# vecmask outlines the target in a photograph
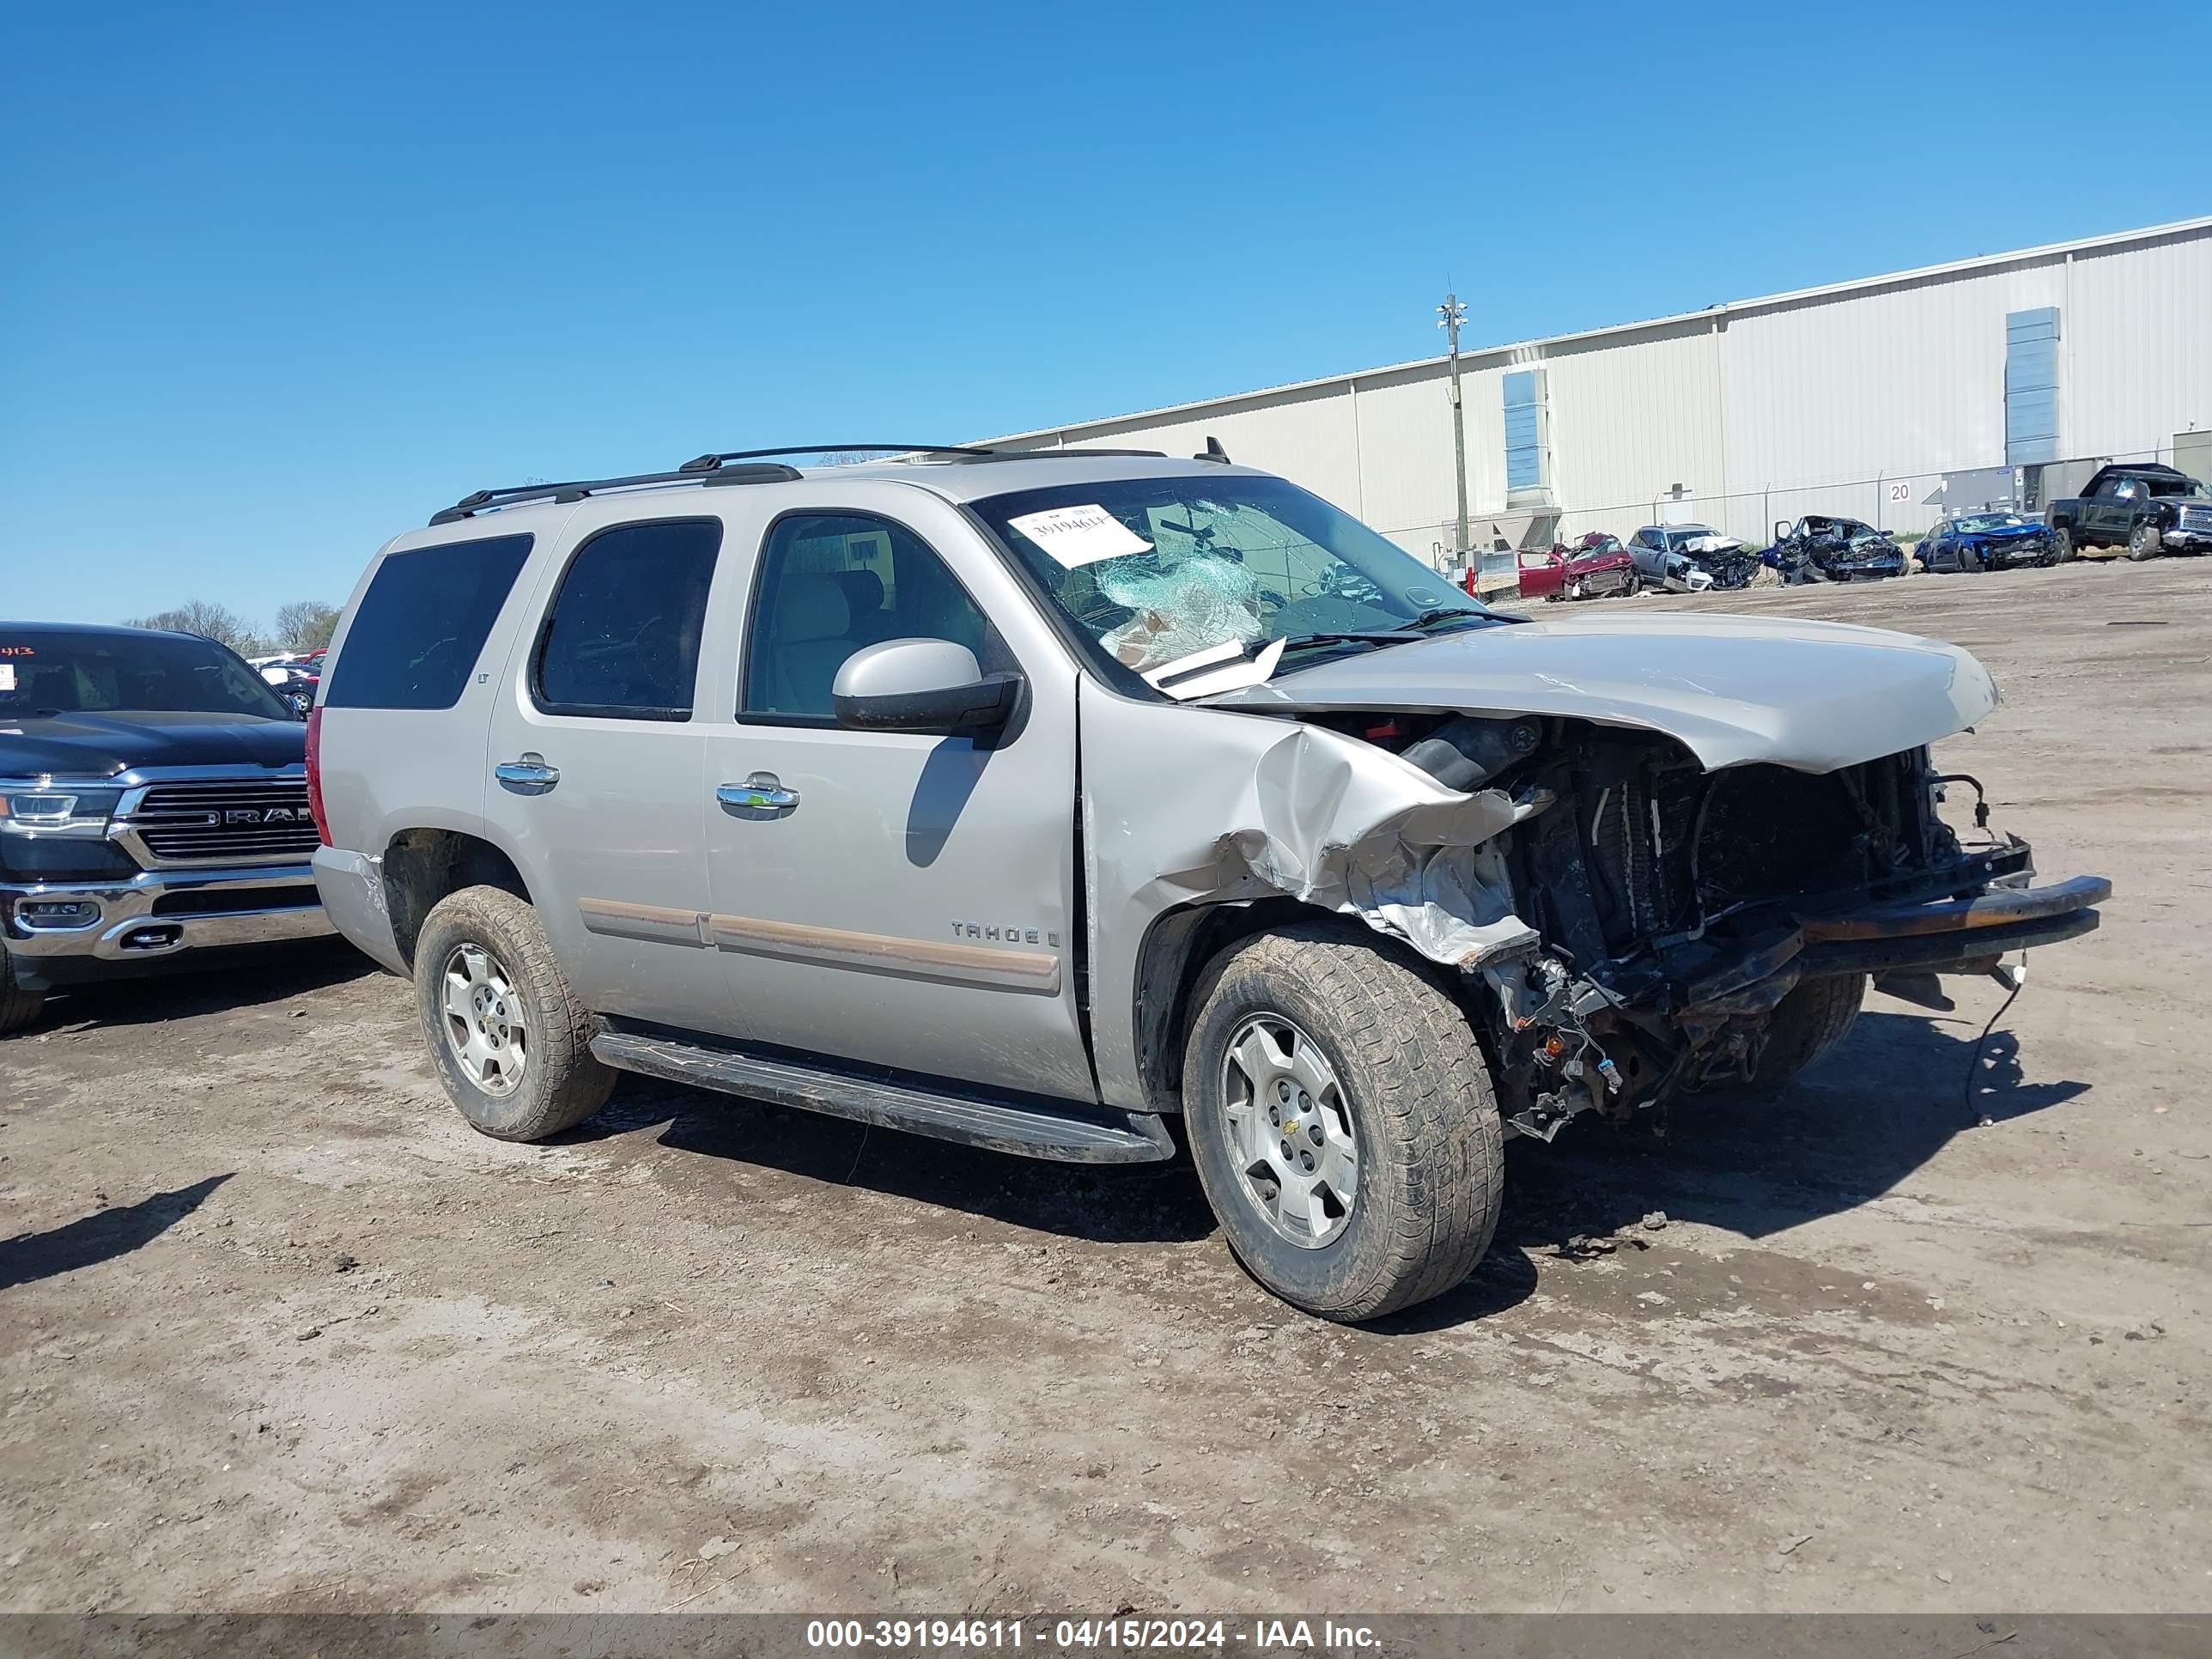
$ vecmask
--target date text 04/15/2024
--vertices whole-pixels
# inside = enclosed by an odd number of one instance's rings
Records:
[[[805,1633],[808,1648],[827,1651],[843,1650],[994,1649],[1074,1651],[1097,1650],[1218,1651],[1237,1647],[1261,1653],[1278,1650],[1352,1651],[1373,1650],[1381,1644],[1372,1627],[1329,1620],[1150,1619],[1118,1616],[1054,1620],[1011,1619],[816,1620],[809,1621]]]

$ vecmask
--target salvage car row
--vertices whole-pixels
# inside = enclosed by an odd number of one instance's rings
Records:
[[[1588,532],[1572,544],[1523,551],[1517,557],[1519,597],[1552,600],[1633,595],[1649,586],[1686,594],[1748,586],[1764,567],[1789,584],[1878,580],[1904,574],[1911,566],[1906,550],[1891,533],[1853,518],[1817,514],[1774,524],[1772,544],[1759,551],[1703,524],[1650,525],[1637,530],[1626,544],[1605,532]],[[1917,543],[1911,557],[1932,574],[1974,574],[2057,564],[2088,549],[2124,550],[2128,559],[2141,561],[2160,554],[2212,552],[2212,497],[2200,482],[2169,466],[2130,463],[2105,466],[2092,477],[2082,497],[2054,501],[2039,520],[2002,507],[1951,512]]]
[[[496,1139],[543,1140],[590,1117],[624,1071],[1033,1158],[1095,1164],[1190,1156],[1235,1257],[1274,1295],[1323,1318],[1363,1321],[1442,1294],[1481,1259],[1499,1218],[1506,1138],[1551,1141],[1579,1117],[1622,1123],[1707,1086],[1778,1087],[1837,1046],[1875,977],[1937,1001],[1936,975],[1990,975],[2009,952],[2092,931],[2111,884],[2087,875],[2038,887],[2027,843],[1991,830],[1978,784],[1937,771],[1929,747],[1987,715],[1996,689],[1972,655],[1940,641],[1810,622],[1680,613],[1544,623],[1487,609],[1348,514],[1212,447],[1190,460],[1135,452],[911,450],[870,464],[801,470],[782,451],[713,453],[664,473],[477,491],[382,549],[348,602],[305,733],[251,669],[221,648],[169,634],[19,625],[0,628],[0,1024],[26,1024],[44,986],[198,946],[335,929],[415,988],[428,1058],[465,1121]]]

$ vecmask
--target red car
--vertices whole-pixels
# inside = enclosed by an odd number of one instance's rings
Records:
[[[1628,552],[1615,536],[1595,532],[1585,535],[1571,546],[1555,545],[1547,551],[1524,551],[1518,556],[1518,592],[1523,599],[1577,599],[1607,594],[1633,595],[1641,590],[1644,582]]]

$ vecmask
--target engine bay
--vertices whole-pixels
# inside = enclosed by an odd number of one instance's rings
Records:
[[[1516,822],[1474,853],[1477,873],[1536,934],[1534,948],[1466,968],[1491,994],[1469,999],[1492,1050],[1509,1124],[1548,1140],[1569,1118],[1589,1109],[1618,1122],[1686,1092],[1755,1078],[1777,1007],[1807,979],[1870,971],[1858,958],[1820,943],[1823,921],[1881,907],[1969,896],[2028,875],[2026,844],[1990,836],[1978,783],[1936,772],[1925,746],[1821,774],[1760,762],[1708,771],[1680,744],[1656,734],[1563,719],[1352,713],[1316,717],[1316,722],[1394,752],[1449,789],[1500,791],[1516,803]],[[1972,847],[1941,816],[1948,788],[1960,783],[1976,793]]]

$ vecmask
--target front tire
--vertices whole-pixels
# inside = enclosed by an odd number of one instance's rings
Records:
[[[1339,1322],[1370,1320],[1440,1295],[1462,1281],[1490,1245],[1501,1207],[1504,1130],[1486,1064],[1466,1015],[1441,988],[1373,939],[1323,923],[1252,938],[1217,956],[1200,979],[1183,1063],[1186,1126],[1200,1182],[1237,1259],[1264,1288],[1304,1310]]]
[[[1753,1085],[1762,1090],[1779,1088],[1833,1051],[1844,1039],[1860,1012],[1869,981],[1863,974],[1804,980],[1783,998],[1770,1017],[1766,1042],[1753,1073]]]
[[[0,1036],[27,1029],[41,1017],[45,1000],[44,993],[22,988],[16,982],[11,960],[3,949],[0,949]]]
[[[2156,556],[2161,550],[2160,532],[2154,525],[2145,523],[2136,526],[2131,532],[2127,545],[2127,556],[2131,562],[2144,562]]]
[[[447,1094],[474,1128],[497,1139],[534,1142],[562,1132],[595,1114],[611,1092],[616,1074],[592,1057],[588,1046],[595,1024],[570,992],[529,902],[502,890],[477,885],[450,895],[430,910],[415,945],[414,976],[425,1036]]]

